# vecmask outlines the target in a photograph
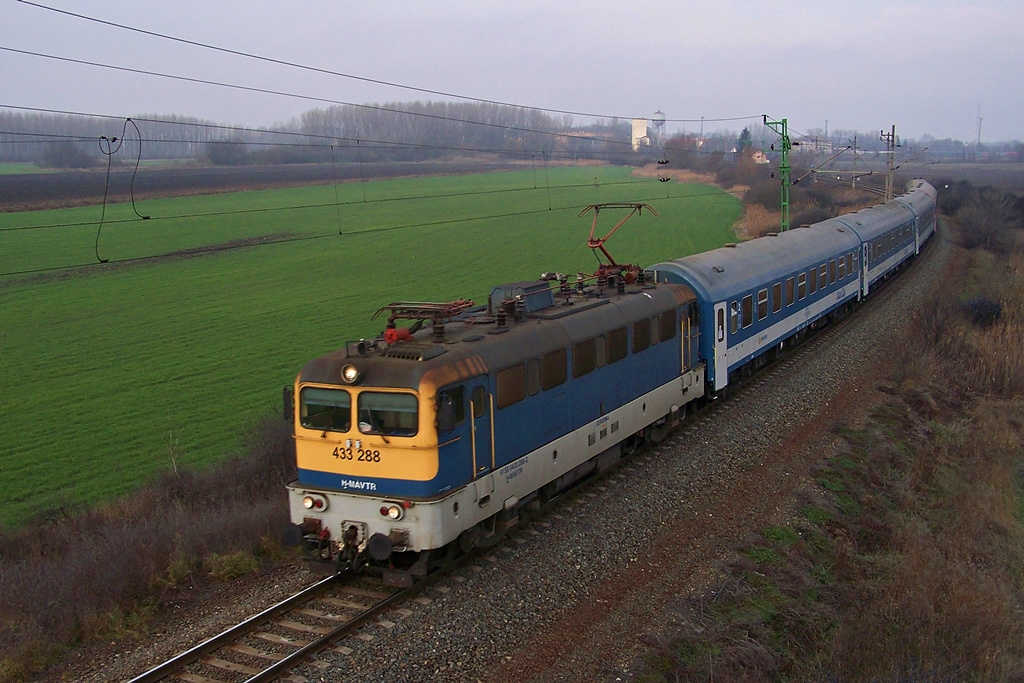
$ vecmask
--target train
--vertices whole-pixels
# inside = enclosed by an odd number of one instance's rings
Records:
[[[591,230],[590,244],[608,257],[593,274],[544,273],[541,279],[494,285],[485,305],[462,299],[443,303],[393,302],[377,311],[375,318],[388,314],[385,329],[376,338],[355,340],[308,363],[284,391],[285,415],[293,427],[297,476],[287,487],[290,513],[286,542],[303,546],[310,563],[328,572],[376,570],[394,585],[409,585],[437,565],[473,548],[493,545],[531,509],[544,504],[582,480],[609,469],[643,443],[660,441],[693,410],[718,398],[819,327],[852,309],[918,255],[936,228],[936,190],[924,180],[914,180],[893,200],[831,219],[645,267],[617,264]]]

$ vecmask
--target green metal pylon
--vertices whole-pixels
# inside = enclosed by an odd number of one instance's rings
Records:
[[[781,231],[787,231],[789,227],[789,219],[790,215],[789,206],[790,173],[789,154],[792,146],[788,132],[788,122],[785,118],[780,121],[769,121],[767,115],[763,115],[764,124],[781,136],[781,154],[779,166],[779,170],[781,181]]]

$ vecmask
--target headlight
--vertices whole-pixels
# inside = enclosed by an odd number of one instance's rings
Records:
[[[315,494],[306,494],[302,500],[302,504],[305,509],[317,511],[323,511],[327,509],[328,505],[327,498],[321,495]]]
[[[362,375],[358,369],[353,364],[346,364],[341,371],[341,380],[347,384],[356,384],[361,379]]]
[[[380,509],[381,515],[393,520],[400,520],[404,516],[404,512],[401,506],[393,504],[389,505],[383,505]]]

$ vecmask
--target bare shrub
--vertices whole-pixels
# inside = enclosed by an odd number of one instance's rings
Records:
[[[793,227],[799,227],[814,224],[834,217],[836,213],[830,209],[815,205],[792,214],[790,225]]]
[[[743,159],[739,161],[722,161],[716,173],[716,183],[727,189],[739,184],[748,186],[761,183],[769,179],[769,171],[766,166],[754,163],[751,159]]]
[[[828,208],[836,213],[846,212],[878,203],[878,196],[861,190],[840,184],[821,182],[805,182],[800,185],[807,194],[809,199],[819,206]]]
[[[956,219],[960,227],[958,232],[961,245],[968,249],[983,248],[1000,255],[1006,255],[1019,249],[1020,238],[1015,232],[1024,226],[1024,208],[1020,199],[1013,194],[987,187],[971,190],[962,200],[956,213]]]
[[[284,484],[292,478],[295,457],[288,423],[269,417],[260,421],[249,433],[245,453],[207,471],[171,471],[133,495],[83,513],[59,518],[0,538],[0,660],[11,671],[31,672],[45,666],[66,644],[104,632],[114,624],[127,624],[149,602],[180,586],[202,582],[210,571],[219,576],[235,575],[241,565],[239,556],[269,556],[267,539],[277,537],[288,517]],[[208,561],[205,574],[202,570],[204,557]],[[222,556],[233,560],[213,560]]]
[[[999,302],[983,297],[974,297],[967,301],[963,306],[966,315],[977,325],[983,328],[987,328],[997,321],[1000,317],[1002,312],[1002,308]]]
[[[781,207],[781,202],[779,182],[769,179],[751,186],[745,193],[743,198],[744,204],[748,206],[759,205],[769,210],[779,211]]]
[[[744,212],[743,223],[747,236],[753,238],[765,236],[770,232],[777,232],[780,228],[781,215],[778,211],[772,212],[760,205],[753,204],[746,206]]]

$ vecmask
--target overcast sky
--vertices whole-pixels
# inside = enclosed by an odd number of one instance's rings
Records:
[[[766,115],[788,119],[792,131],[851,129],[876,133],[895,124],[900,136],[976,139],[980,106],[982,142],[1024,138],[1024,3],[1020,0],[798,0],[788,3],[736,0],[623,2],[570,0],[395,0],[386,3],[363,0],[178,0],[174,2],[38,0],[43,5],[170,36],[361,77],[461,95],[537,107],[627,118],[665,112],[668,131],[697,131],[704,116],[704,131],[738,130]],[[351,103],[438,100],[438,96],[257,61],[92,22],[11,0],[0,2],[0,104],[123,116],[172,113],[249,126],[269,126],[330,103],[304,97]],[[11,49],[290,93],[299,98],[133,74],[17,53]]]

